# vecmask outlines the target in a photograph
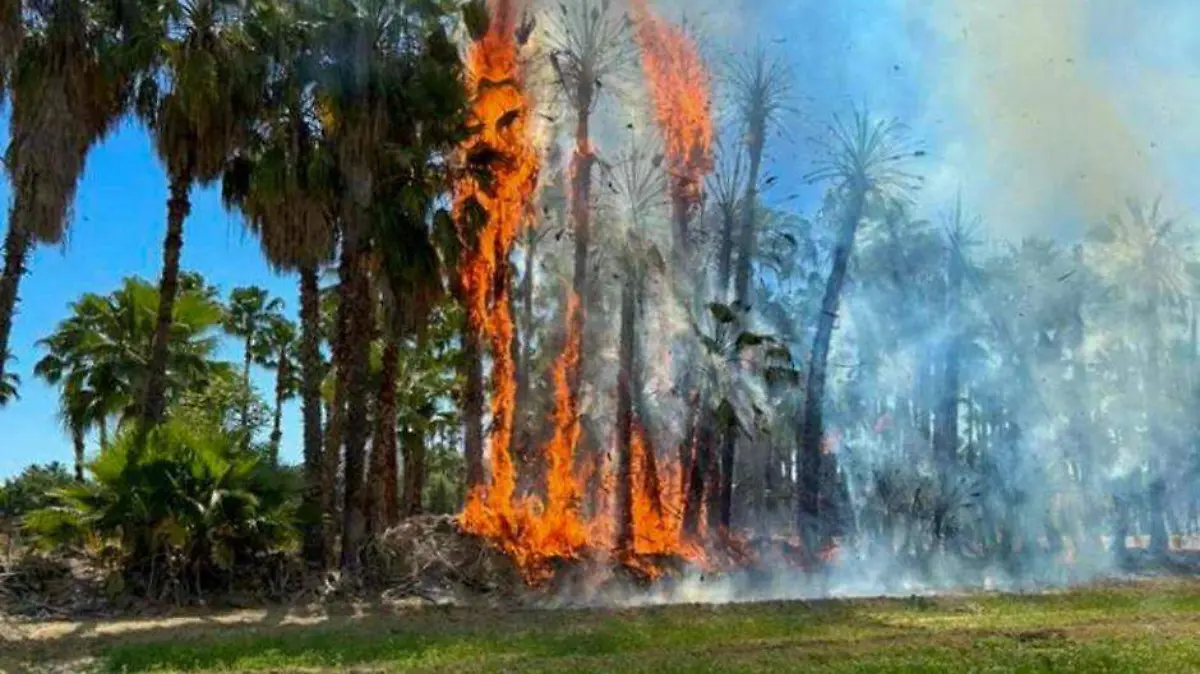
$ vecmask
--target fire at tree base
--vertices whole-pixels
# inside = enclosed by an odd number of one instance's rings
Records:
[[[821,569],[804,569],[796,540],[779,537],[751,537],[741,541],[740,557],[704,567],[679,555],[642,560],[654,564],[653,578],[609,552],[587,548],[574,557],[547,559],[537,582],[531,583],[510,555],[485,538],[464,532],[457,517],[426,516],[411,518],[379,540],[371,567],[372,585],[387,588],[384,598],[414,598],[424,603],[469,605],[494,604],[551,608],[579,606],[634,606],[691,603],[714,603],[889,596],[919,596],[973,592],[1047,592],[1075,586],[1164,575],[1200,575],[1200,556],[1193,542],[1182,541],[1166,560],[1157,558],[1133,544],[1123,565],[1110,564],[1104,540],[1097,539],[1092,553],[1054,558],[1045,547],[1028,550],[1006,563],[990,557],[974,557],[954,551],[930,551],[919,556],[890,550],[869,552],[854,541],[840,541],[845,547],[828,551],[826,563]]]

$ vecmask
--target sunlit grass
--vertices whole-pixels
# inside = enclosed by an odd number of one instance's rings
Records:
[[[682,606],[620,611],[426,611],[331,620],[317,625],[259,624],[239,626],[200,625],[92,639],[75,635],[50,648],[35,648],[37,659],[82,649],[95,657],[91,664],[97,672],[485,671],[520,672],[917,672],[1200,672],[1200,583],[1173,581],[1147,585],[1100,588],[1058,594],[1019,596],[977,596],[715,606]]]

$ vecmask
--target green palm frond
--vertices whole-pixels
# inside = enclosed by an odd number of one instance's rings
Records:
[[[20,377],[14,373],[6,371],[0,381],[0,409],[19,399]]]

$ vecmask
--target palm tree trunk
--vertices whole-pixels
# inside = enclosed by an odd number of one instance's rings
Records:
[[[714,423],[708,442],[709,446],[706,466],[704,498],[705,502],[705,514],[707,527],[710,534],[719,531],[721,523],[721,485],[723,479],[721,461],[718,451],[723,451],[723,444],[725,436],[724,429]]]
[[[403,432],[404,472],[404,481],[402,499],[402,515],[406,517],[413,517],[421,514],[423,510],[423,504],[422,497],[424,489],[426,472],[425,457],[425,439],[422,434],[410,425]]]
[[[729,291],[730,284],[733,274],[732,264],[733,260],[734,239],[736,223],[736,208],[732,206],[722,208],[722,217],[721,236],[718,251],[718,276],[719,288],[716,295],[723,301]]]
[[[733,492],[733,480],[735,465],[735,454],[738,432],[738,427],[734,424],[727,424],[722,435],[720,470],[719,505],[718,509],[720,527],[725,531],[730,531],[732,522]]]
[[[97,421],[100,447],[102,451],[107,449],[109,444],[108,429],[108,418],[102,413]]]
[[[353,571],[359,568],[365,523],[364,463],[369,427],[368,403],[369,371],[368,357],[374,326],[374,309],[369,279],[363,266],[366,251],[360,248],[361,244],[352,243],[343,247],[341,265],[339,270],[341,298],[338,312],[345,312],[346,342],[338,372],[345,380],[346,399],[344,437],[344,478],[342,548],[341,569]]]
[[[321,478],[321,510],[324,520],[322,529],[324,541],[323,560],[327,567],[331,568],[336,565],[336,543],[340,532],[338,498],[338,475],[341,464],[342,432],[345,414],[343,384],[341,375],[335,375],[337,381],[335,385],[334,400],[328,404],[326,415],[329,421],[328,429],[325,434]]]
[[[290,375],[286,353],[280,352],[276,380],[272,431],[269,439],[270,453],[269,460],[272,465],[278,465],[279,454],[282,436],[282,411],[286,390],[286,383]]]
[[[247,334],[244,345],[243,380],[247,393],[252,392],[251,378],[250,380],[252,361],[252,343],[251,336]],[[240,416],[244,438],[243,439],[243,446],[248,449],[251,443],[250,416],[250,397],[248,394],[243,401],[240,412]]]
[[[701,518],[706,490],[705,484],[712,453],[711,449],[712,437],[710,421],[706,414],[696,414],[695,449],[687,468],[685,505],[683,520],[683,528],[686,535],[695,541],[700,530]]]
[[[468,326],[463,335],[463,365],[465,369],[465,381],[463,397],[464,444],[466,470],[466,484],[468,491],[484,486],[485,476],[483,459],[484,449],[483,417],[484,409],[484,390],[482,352],[478,331]]]
[[[71,432],[74,452],[75,481],[79,482],[84,482],[85,454],[85,433],[82,427],[76,425],[71,428]]]
[[[632,438],[633,426],[633,387],[635,348],[636,275],[632,269],[627,269],[622,287],[621,302],[618,382],[616,415],[618,440],[618,472],[616,498],[618,521],[617,550],[624,554],[632,554],[634,543],[633,502]]]
[[[27,260],[32,243],[32,237],[29,231],[12,217],[10,212],[9,226],[4,243],[4,267],[3,274],[0,278],[0,382],[4,381],[4,377],[8,360],[10,335],[17,303],[19,283],[26,270]]]
[[[305,266],[300,271],[301,337],[300,354],[304,440],[303,450],[305,478],[304,511],[310,515],[304,530],[304,555],[311,565],[320,563],[325,554],[319,515],[323,512],[322,505],[327,497],[322,476],[322,421],[321,398],[322,360],[320,350],[320,306],[318,272],[315,266]]]
[[[247,336],[244,345],[243,379],[243,381],[248,389],[252,383],[250,379],[252,360],[252,341],[250,336]],[[244,407],[243,409],[248,409]]]
[[[951,259],[949,264],[945,322],[947,330],[941,397],[936,415],[937,424],[934,439],[935,464],[938,469],[944,493],[949,487],[950,474],[957,460],[959,434],[958,417],[961,371],[960,338],[958,334],[959,315],[959,296],[963,279],[961,265],[957,258],[958,250],[951,250]]]
[[[865,206],[865,189],[853,185],[847,212],[842,222],[834,253],[833,267],[826,286],[811,354],[809,374],[805,396],[804,417],[801,439],[800,491],[798,501],[797,525],[802,537],[807,562],[814,567],[819,563],[819,551],[826,542],[821,519],[820,507],[822,446],[824,436],[823,411],[828,359],[837,312],[857,231]]]
[[[756,235],[756,212],[758,197],[758,184],[764,146],[765,120],[755,119],[751,121],[750,160],[750,167],[743,206],[742,223],[739,240],[738,261],[735,285],[736,300],[744,307],[750,307],[749,291],[757,240]]]
[[[168,211],[167,230],[163,246],[163,265],[160,282],[157,321],[143,402],[141,419],[142,435],[152,426],[163,421],[166,409],[166,373],[169,350],[170,330],[173,320],[173,311],[177,292],[184,223],[190,212],[191,175],[175,176],[171,181]]]
[[[568,335],[578,335],[578,357],[568,378],[571,409],[577,412],[581,409],[580,401],[582,380],[590,359],[586,346],[586,329],[591,301],[589,281],[590,230],[592,173],[595,158],[590,138],[590,114],[595,93],[594,82],[582,77],[575,95],[576,118],[575,143],[570,200],[575,239],[573,280],[572,289],[579,306],[574,315],[574,324],[568,328]],[[593,488],[588,500],[594,505],[597,501],[598,480],[593,482]],[[581,418],[580,423],[586,437],[586,426]]]
[[[525,253],[525,267],[520,289],[521,299],[521,336],[517,351],[518,355],[517,389],[516,444],[517,454],[519,458],[518,473],[521,479],[521,491],[536,481],[536,456],[530,416],[533,365],[534,299],[534,274],[537,245],[536,233],[531,228],[527,235],[528,243]]]
[[[380,387],[376,404],[375,435],[372,443],[370,493],[371,508],[368,516],[369,532],[377,536],[398,522],[397,483],[398,485],[396,382],[398,374],[399,346],[393,339],[388,339],[383,352]]]

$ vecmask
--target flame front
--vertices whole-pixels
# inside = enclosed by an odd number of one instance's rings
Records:
[[[514,327],[508,287],[509,258],[536,189],[539,166],[537,152],[530,138],[528,114],[531,106],[526,90],[516,37],[518,12],[512,0],[493,0],[489,3],[492,19],[487,34],[470,46],[467,58],[467,85],[472,95],[471,122],[480,129],[461,149],[466,160],[489,156],[493,175],[486,185],[471,177],[464,178],[456,188],[456,212],[462,222],[466,204],[476,201],[485,217],[474,237],[476,243],[465,248],[459,277],[467,307],[468,329],[490,346],[492,365],[491,429],[489,435],[491,478],[489,487],[473,489],[461,520],[466,531],[499,538],[518,521],[513,508],[516,480],[510,449],[515,408],[515,369],[511,349]]]
[[[703,546],[686,539],[683,530],[683,511],[684,487],[683,468],[675,461],[660,462],[641,425],[635,424],[632,439],[632,500],[634,532],[633,554],[636,560],[625,560],[651,579],[661,576],[664,570],[656,563],[659,558],[678,557],[707,568],[708,562]]]
[[[527,119],[531,106],[520,61],[515,8],[512,0],[491,0],[492,20],[487,34],[470,46],[467,60],[473,122],[481,131],[461,147],[463,158],[487,157],[493,169],[492,181],[484,183],[465,177],[456,189],[456,208],[461,223],[473,201],[485,217],[476,236],[463,235],[466,245],[459,276],[468,315],[468,329],[490,347],[491,373],[490,482],[470,492],[459,522],[465,531],[487,538],[510,557],[530,585],[551,579],[556,560],[578,559],[587,551],[605,558],[615,549],[615,473],[612,453],[599,454],[580,472],[575,457],[580,438],[580,404],[570,385],[580,359],[582,327],[580,298],[570,291],[566,303],[566,340],[552,370],[554,400],[551,437],[535,456],[544,463],[544,492],[521,497],[516,494],[516,469],[510,450],[515,414],[516,374],[512,354],[514,327],[508,285],[510,255],[536,189],[539,166]],[[639,23],[659,119],[666,140],[674,199],[688,210],[699,203],[702,179],[711,168],[711,123],[709,117],[708,76],[693,45],[682,30],[659,21],[641,7]],[[660,464],[642,426],[636,425],[632,445],[632,514],[635,541],[621,562],[650,579],[662,576],[662,558],[677,558],[707,566],[703,535],[694,541],[683,535],[684,474],[677,460]],[[582,497],[594,482],[599,501],[584,516]]]
[[[694,42],[683,28],[664,21],[650,10],[646,0],[633,0],[633,16],[636,29],[636,37],[642,56],[642,64],[665,147],[668,170],[670,175],[672,200],[689,212],[699,204],[704,176],[713,170],[713,126],[711,116],[711,77]]]

